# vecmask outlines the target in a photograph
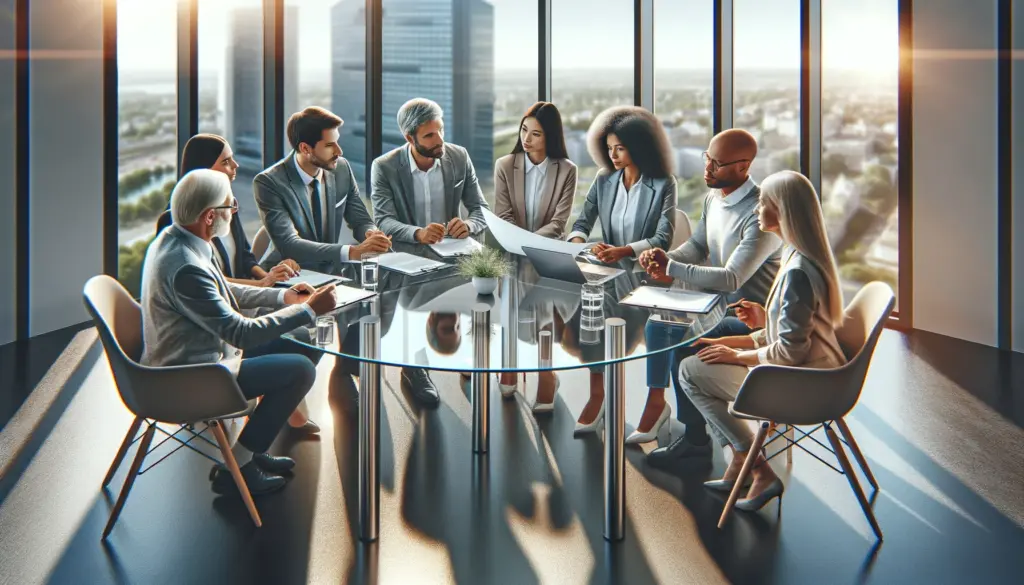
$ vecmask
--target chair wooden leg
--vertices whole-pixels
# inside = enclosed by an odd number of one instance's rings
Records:
[[[787,439],[786,444],[787,453],[786,451],[787,466],[791,466],[793,462],[793,451],[795,447],[792,442],[795,441],[795,431],[792,425],[787,424],[786,427],[785,435]]]
[[[825,427],[827,436],[852,489],[859,502],[862,509],[877,538],[882,541],[883,536],[872,509],[868,500],[855,474],[851,464],[846,454],[842,444],[834,430],[829,426]]]
[[[102,483],[102,487],[108,486],[124,458],[128,449],[132,443],[144,419],[140,416],[136,416],[131,424],[119,449]]]
[[[149,425],[138,446],[138,450],[130,468],[121,491],[110,514],[102,535],[102,539],[106,539],[113,528],[123,508],[152,442],[156,428],[155,424]]]
[[[219,445],[226,467],[230,472],[253,521],[257,528],[262,527],[262,522],[254,502],[231,450],[230,444],[220,421],[210,421],[209,425],[213,428],[213,431]]]
[[[835,421],[839,428],[840,432],[848,445],[859,465],[869,482],[876,491],[880,488],[866,460],[854,438],[847,424],[844,419],[840,418]]]
[[[768,432],[769,426],[769,422],[762,422],[757,432],[753,443],[742,466],[739,476],[737,477],[719,521],[718,528],[722,528],[727,520],[729,515],[737,500],[743,484],[751,470],[753,465],[761,451],[764,442]]]

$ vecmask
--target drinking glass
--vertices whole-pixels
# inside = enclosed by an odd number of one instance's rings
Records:
[[[379,254],[375,253],[365,253],[360,257],[361,271],[361,280],[362,288],[366,290],[373,291],[377,290],[379,270]]]
[[[335,318],[332,316],[327,315],[318,317],[316,321],[316,338],[317,344],[323,346],[331,344],[334,340]]]

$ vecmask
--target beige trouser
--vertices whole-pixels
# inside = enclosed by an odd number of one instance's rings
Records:
[[[695,407],[702,413],[721,446],[730,444],[738,451],[749,451],[753,441],[753,433],[747,421],[732,416],[728,411],[728,402],[734,400],[749,371],[746,366],[719,364],[706,364],[695,355],[686,358],[680,363],[679,374],[680,386],[686,393]]]

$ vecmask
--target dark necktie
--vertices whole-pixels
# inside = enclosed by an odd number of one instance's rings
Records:
[[[314,224],[314,231],[318,242],[323,242],[323,235],[321,201],[321,197],[319,187],[319,181],[315,178],[311,184],[312,186],[311,205]]]
[[[227,250],[219,237],[214,237],[212,240],[215,248],[220,258],[220,267],[223,274],[228,277],[233,277],[230,260]]]

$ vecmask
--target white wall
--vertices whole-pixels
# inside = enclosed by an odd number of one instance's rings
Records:
[[[997,345],[996,174],[997,149],[996,104],[996,0],[927,0],[913,3],[913,34],[915,51],[913,113],[913,293],[914,327],[992,346]]]
[[[1024,352],[1024,59],[1013,59],[1013,142],[1012,146],[1013,168],[1013,267],[1013,345],[1014,351]],[[1013,4],[1013,49],[1019,52],[1024,50],[1024,1],[1015,0]]]
[[[16,185],[14,155],[16,151],[15,120],[15,59],[1,58],[0,63],[0,345],[14,341],[16,332],[16,280],[17,252],[15,247],[16,239],[16,217],[14,211]],[[15,50],[15,39],[14,0],[0,0],[0,53]]]
[[[31,297],[30,334],[34,336],[89,320],[81,298],[82,287],[89,277],[102,273],[103,137],[102,80],[102,2],[95,0],[34,0],[30,5],[30,43],[33,51],[62,51],[49,58],[33,58],[30,67],[30,145],[31,161],[30,184],[30,293]]]

